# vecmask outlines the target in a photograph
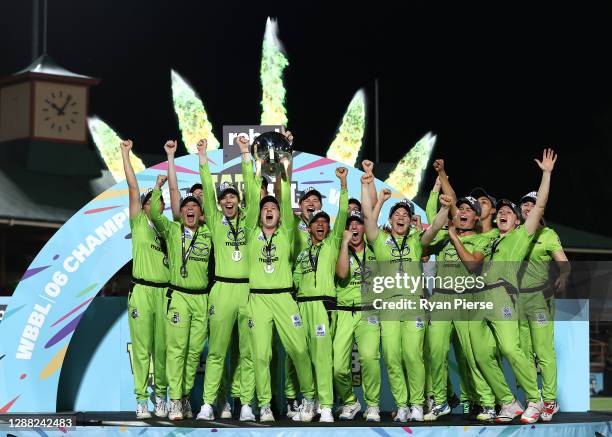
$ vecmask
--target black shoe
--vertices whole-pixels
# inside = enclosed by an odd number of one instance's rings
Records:
[[[455,393],[453,393],[452,396],[447,399],[448,404],[452,410],[457,407],[461,403],[459,398],[457,397]]]
[[[286,399],[287,403],[287,409],[284,415],[285,416],[290,419],[296,414],[299,413],[299,406],[300,406],[297,400],[298,399],[292,399],[288,398]]]
[[[471,404],[471,406],[468,415],[468,420],[471,421],[477,421],[477,417],[480,412],[482,411],[482,407],[480,405],[476,404]]]

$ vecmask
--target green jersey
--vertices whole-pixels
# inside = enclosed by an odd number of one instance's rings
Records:
[[[135,278],[157,283],[167,283],[169,279],[169,273],[167,265],[167,260],[165,252],[165,242],[152,223],[142,210],[134,218],[130,218],[130,225],[131,231],[133,264],[132,265],[132,274]]]
[[[489,244],[487,245],[486,252],[483,252],[486,258],[490,256],[490,251],[489,253],[490,246],[499,236],[499,229],[497,228],[492,228],[492,229],[486,232],[481,233],[480,236],[484,238]]]
[[[537,231],[530,245],[525,259],[527,262],[522,265],[520,275],[521,283],[520,281],[521,288],[532,288],[539,287],[547,283],[549,275],[549,265],[552,260],[552,254],[563,250],[558,234],[552,228],[544,227]]]
[[[373,250],[369,245],[364,244],[365,250],[358,252],[353,251],[349,246],[349,267],[347,277],[343,279],[337,278],[336,284],[337,304],[343,306],[357,306],[362,304],[362,281],[371,282],[372,268],[376,262],[376,258]]]
[[[217,201],[213,182],[208,163],[200,166],[200,173],[203,190],[203,206],[207,225],[211,232],[214,249],[215,263],[215,274],[222,277],[235,278],[248,278],[250,265],[246,245],[245,226],[246,212],[241,209],[235,218],[230,219],[221,213],[217,207]],[[254,178],[250,162],[242,162],[245,187],[245,191],[252,189]],[[245,208],[257,208],[258,202],[254,206],[247,202]]]
[[[434,246],[429,246],[429,253],[436,254],[436,276],[441,280],[436,282],[436,288],[452,288],[452,286],[444,286],[447,281],[451,284],[457,283],[454,278],[473,276],[472,274],[466,267],[460,258],[455,247],[448,236],[448,231],[441,231],[438,235],[443,239]],[[478,252],[485,255],[489,241],[487,238],[483,238],[481,234],[472,234],[458,237],[467,251],[472,254]]]
[[[201,223],[195,232],[186,227],[182,223],[171,221],[160,212],[161,196],[161,189],[154,189],[151,198],[151,217],[154,225],[167,243],[170,279],[172,285],[192,290],[203,290],[207,288],[209,283],[208,270],[209,259],[211,255],[211,234],[207,225]]]
[[[297,297],[320,296],[335,296],[335,269],[339,250],[346,224],[348,207],[348,189],[342,189],[340,196],[338,214],[333,228],[321,243],[310,245],[299,254],[295,262],[293,278],[297,292]]]
[[[427,221],[430,225],[433,221],[433,220],[437,213],[438,201],[440,193],[435,191],[431,191],[426,205],[426,211],[425,209]]]
[[[295,214],[293,218],[294,226],[294,241],[293,256],[294,262],[301,252],[311,246],[312,242],[308,225],[303,220],[301,215],[296,217]]]
[[[259,224],[259,208],[250,208],[247,212],[245,224],[248,256],[250,261],[249,282],[251,289],[273,289],[292,288],[293,284],[292,275],[292,266],[291,261],[294,233],[290,181],[281,180],[280,223],[275,232],[270,236],[266,235]],[[258,201],[259,191],[250,189],[247,193],[247,202],[253,204]],[[254,186],[261,186],[261,178],[257,178]]]
[[[524,259],[528,252],[535,234],[529,235],[524,225],[520,225],[513,230],[503,235],[500,235],[489,244],[487,257],[488,261],[483,265],[482,275],[488,285],[504,279],[518,289],[518,274],[521,262]]]

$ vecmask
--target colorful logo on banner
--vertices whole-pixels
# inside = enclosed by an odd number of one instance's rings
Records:
[[[48,242],[34,260],[22,278],[4,313],[0,331],[0,412],[16,411],[21,412],[55,411],[60,372],[71,338],[90,302],[109,279],[132,258],[128,209],[127,184],[120,182],[91,201],[73,216]],[[292,193],[293,207],[297,207],[298,193],[313,185],[324,195],[323,207],[332,217],[336,215],[339,198],[339,184],[335,175],[336,161],[311,154],[296,152],[294,156]],[[223,149],[209,152],[211,170],[217,177],[217,184],[224,181],[241,182],[239,156],[223,160]],[[187,155],[176,160],[178,182],[183,192],[199,180],[197,155]],[[140,188],[143,192],[153,186],[158,174],[166,172],[168,165],[164,162],[147,169],[137,175]],[[361,171],[351,168],[348,176],[349,196],[359,197]],[[376,180],[377,189],[391,188],[397,201],[401,196],[394,189]],[[387,217],[390,206],[394,203],[392,198],[381,212],[381,217]],[[230,169],[235,169],[234,173],[225,173]],[[423,218],[425,213],[417,208]]]

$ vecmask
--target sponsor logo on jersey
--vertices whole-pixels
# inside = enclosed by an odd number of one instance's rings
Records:
[[[300,314],[295,314],[291,316],[292,322],[294,326],[294,327],[298,327],[302,326],[302,323],[301,319]]]
[[[202,242],[196,242],[193,246],[193,248],[192,253],[196,256],[202,258],[204,258],[209,255],[210,248],[209,247],[206,243]]]
[[[320,324],[316,326],[316,336],[325,336],[325,325],[321,324]]]

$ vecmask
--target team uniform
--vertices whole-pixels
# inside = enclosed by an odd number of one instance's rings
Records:
[[[249,257],[246,248],[245,227],[246,213],[241,210],[235,218],[231,219],[223,215],[218,209],[209,165],[200,165],[200,173],[203,189],[203,207],[212,238],[216,263],[215,282],[208,299],[209,341],[204,387],[203,403],[214,404],[224,373],[224,364],[234,325],[238,323],[239,358],[236,370],[238,385],[232,389],[233,393],[239,386],[239,395],[242,405],[249,405],[253,399],[255,388],[255,381],[250,348],[250,340],[247,323],[248,322],[247,307],[249,292]],[[243,174],[245,174],[245,192],[254,181],[250,162],[243,161]],[[246,204],[246,208],[256,209],[257,205]]]
[[[166,324],[165,320],[166,312],[166,292],[169,279],[165,243],[145,213],[141,210],[136,216],[130,219],[130,225],[132,237],[132,278],[127,302],[128,308],[128,321],[132,346],[132,363],[134,378],[134,392],[138,402],[147,402],[149,395],[147,391],[151,355],[153,355],[155,395],[162,400],[166,399],[168,382],[166,376],[166,344],[165,340]]]
[[[167,292],[166,321],[166,343],[167,347],[166,364],[170,399],[177,400],[189,395],[193,386],[196,372],[207,335],[207,315],[209,286],[208,265],[211,252],[211,234],[208,227],[202,224],[194,232],[180,223],[170,221],[159,211],[160,207],[161,189],[154,189],[151,199],[151,214],[153,223],[167,243],[170,278],[170,284]]]
[[[348,198],[348,191],[343,187],[340,196],[339,207],[335,225],[323,241],[317,244],[312,244],[309,248],[302,251],[296,260],[293,277],[297,293],[297,300],[304,325],[311,359],[313,364],[316,382],[317,396],[321,408],[332,408],[334,400],[333,391],[332,331],[334,314],[333,310],[336,304],[336,295],[334,279],[336,263],[347,218]]]
[[[528,234],[524,226],[520,225],[510,232],[495,239],[487,250],[488,254],[481,275],[485,280],[486,286],[472,296],[476,302],[493,302],[493,309],[484,309],[474,310],[469,322],[469,328],[472,347],[476,361],[485,379],[493,391],[497,400],[504,405],[514,402],[514,396],[509,388],[499,364],[496,349],[491,346],[496,341],[502,355],[507,358],[518,382],[525,392],[528,400],[537,403],[541,400],[537,385],[536,369],[520,348],[517,332],[519,328],[515,302],[520,262],[527,254],[534,236]]]
[[[385,320],[383,311],[380,318],[382,351],[386,365],[391,391],[398,408],[405,408],[408,404],[408,387],[410,395],[410,403],[414,406],[424,406],[425,371],[423,353],[424,340],[426,327],[425,313],[422,309],[403,311],[402,320]],[[376,239],[371,243],[376,257],[383,270],[393,270],[386,274],[392,276],[403,270],[410,276],[420,277],[422,273],[420,261],[422,256],[423,248],[420,234],[411,228],[409,234],[396,240],[390,233],[380,230]],[[396,292],[388,290],[391,299],[398,300],[405,298],[416,302],[417,309],[423,292],[420,288],[413,294],[406,294],[399,290]],[[403,362],[408,370],[408,384],[407,386]]]
[[[429,356],[429,369],[432,380],[432,391],[436,405],[440,406],[447,403],[448,358],[452,330],[454,329],[460,344],[455,346],[461,384],[461,401],[490,407],[494,406],[495,400],[493,393],[477,366],[472,350],[472,345],[469,333],[469,310],[455,309],[449,310],[444,309],[438,310],[434,309],[430,315],[431,321],[427,331],[427,341]],[[439,235],[440,241],[429,247],[428,252],[436,255],[437,281],[430,300],[434,304],[441,307],[448,303],[453,308],[454,299],[459,298],[472,301],[473,295],[469,289],[459,291],[443,286],[447,283],[456,284],[455,278],[465,278],[473,276],[468,270],[460,259],[454,246],[448,237],[448,231],[444,231]],[[466,250],[471,253],[477,252],[485,253],[488,240],[477,234],[472,234],[459,237]]]
[[[337,297],[336,316],[333,343],[334,380],[336,391],[342,405],[351,405],[356,403],[357,399],[354,394],[351,367],[353,344],[357,342],[361,371],[363,392],[365,401],[368,407],[378,407],[380,400],[381,375],[380,366],[380,327],[377,316],[368,314],[372,303],[362,301],[362,294],[367,288],[367,281],[372,271],[371,265],[376,264],[376,258],[371,247],[364,243],[364,251],[356,252],[349,247],[349,263],[348,276],[343,279],[337,279],[336,290]]]
[[[557,234],[552,228],[545,227],[538,230],[529,248],[525,258],[527,262],[522,265],[520,275],[520,286],[518,298],[520,333],[520,346],[528,357],[533,357],[534,351],[542,374],[542,396],[544,401],[555,401],[557,394],[557,379],[556,356],[554,348],[554,301],[552,297],[552,285],[549,280],[549,267],[552,260],[551,254],[564,250]]]
[[[281,220],[280,225],[271,237],[267,237],[258,223],[259,214],[257,208],[250,208],[247,213],[245,226],[248,252],[251,266],[249,273],[250,294],[248,304],[249,319],[247,323],[250,332],[252,356],[254,365],[257,396],[260,407],[268,407],[271,401],[270,363],[272,352],[272,342],[273,326],[277,330],[280,340],[289,356],[295,365],[301,391],[306,399],[314,399],[314,385],[310,360],[307,350],[306,335],[298,307],[292,296],[293,284],[291,258],[293,243],[293,212],[291,206],[289,181],[282,180],[281,185]],[[247,202],[254,204],[259,200],[259,191],[249,190],[247,194]],[[259,188],[261,180],[254,185]]]

